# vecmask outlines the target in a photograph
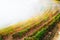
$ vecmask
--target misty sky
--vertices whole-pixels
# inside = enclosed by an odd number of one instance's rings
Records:
[[[49,0],[47,1],[47,0],[0,0],[0,29],[5,28],[5,27],[8,27],[8,25],[14,24],[20,21],[23,21],[35,16],[35,15],[37,15],[38,13],[42,12],[43,10],[47,8],[47,5],[49,5],[47,4],[48,3],[50,2]],[[48,2],[49,1],[49,2]]]

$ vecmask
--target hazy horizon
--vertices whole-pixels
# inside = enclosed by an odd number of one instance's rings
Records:
[[[50,0],[46,1],[48,0],[0,0],[0,29],[7,27],[8,27],[8,25],[14,24],[20,21],[23,21],[35,16],[36,15],[40,14],[38,13],[45,11],[43,10],[47,8],[47,5],[50,5],[46,3],[50,3],[48,1]]]

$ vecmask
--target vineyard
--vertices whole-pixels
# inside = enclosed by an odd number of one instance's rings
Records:
[[[10,26],[7,28],[0,30],[0,40],[51,40],[52,37],[53,39],[55,32],[56,34],[57,29],[58,29],[57,25],[60,21],[60,14],[59,9],[58,11],[57,9],[53,11],[49,10],[44,12],[43,15],[39,16],[36,16],[36,17],[29,20],[25,23],[19,24],[14,25]]]

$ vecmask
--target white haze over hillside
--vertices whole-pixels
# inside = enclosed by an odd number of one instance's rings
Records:
[[[14,24],[20,21],[23,21],[28,19],[36,15],[41,12],[48,7],[46,6],[50,4],[46,4],[50,2],[49,0],[0,0],[0,29],[2,29],[8,27],[8,25]]]

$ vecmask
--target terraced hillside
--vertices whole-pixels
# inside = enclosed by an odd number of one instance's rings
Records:
[[[23,24],[16,25],[14,26],[13,24],[13,27],[5,28],[7,29],[0,30],[1,31],[0,34],[0,40],[47,40],[50,38],[51,40],[51,37],[48,37],[52,35],[52,37],[53,37],[58,28],[56,26],[59,21],[60,23],[60,14],[59,10],[55,10],[53,11],[49,10],[45,12],[42,16],[37,16],[34,20],[33,18],[27,22]],[[47,38],[48,39],[46,39],[46,38]]]

